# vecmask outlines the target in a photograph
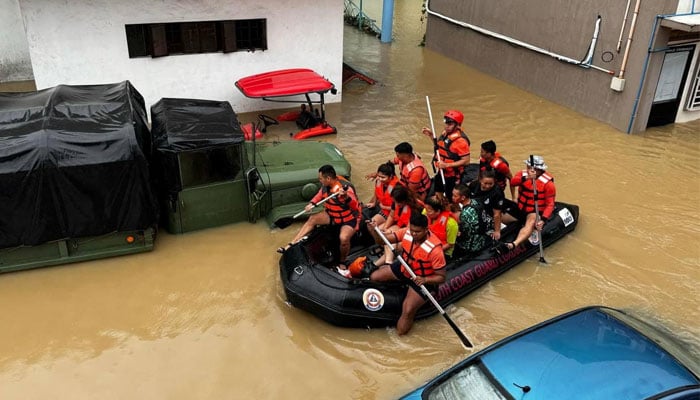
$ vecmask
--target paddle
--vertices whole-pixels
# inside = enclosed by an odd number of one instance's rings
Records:
[[[445,319],[460,339],[465,348],[472,348],[473,346],[466,336],[446,313],[436,300],[430,293],[424,285],[420,285],[420,288],[423,293],[433,304],[438,311]],[[399,254],[397,257],[406,270],[408,271],[412,278],[416,277],[414,272],[402,257]],[[375,230],[385,243],[387,246],[391,246],[390,242],[377,226],[373,226]]]
[[[295,219],[307,212],[306,209],[302,209],[302,210],[291,217],[285,217],[278,219],[275,223],[276,226],[281,229],[284,229],[293,223]],[[317,203],[316,202],[316,206],[320,205],[331,199],[335,197],[340,193],[336,192],[325,198]]]
[[[429,98],[426,94],[426,102],[430,120],[432,134],[434,146],[436,147],[434,151],[438,163],[441,162],[441,158],[439,152],[437,148],[437,138],[435,132],[433,118]],[[445,181],[444,172],[442,168],[438,168],[439,173],[443,186],[443,191],[446,185]]]
[[[532,179],[535,210],[536,220],[536,226],[540,222],[540,218],[538,206],[537,195],[538,194],[537,190],[536,177]],[[540,262],[545,264],[547,263],[544,257],[542,238],[541,231],[538,231],[535,225],[535,230],[537,234],[539,246]],[[534,156],[530,154],[530,164],[534,169]]]

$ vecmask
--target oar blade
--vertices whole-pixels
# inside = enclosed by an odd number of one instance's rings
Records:
[[[274,222],[274,225],[280,229],[284,229],[291,225],[296,221],[293,217],[284,217],[279,219]]]
[[[450,325],[461,341],[465,348],[469,349],[474,348],[472,344],[466,336],[461,330],[454,322],[445,312],[443,315],[448,323]]]

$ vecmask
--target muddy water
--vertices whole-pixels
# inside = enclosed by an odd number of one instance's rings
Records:
[[[110,399],[327,398],[380,399],[397,397],[467,355],[445,321],[437,316],[417,323],[410,336],[399,338],[393,329],[338,329],[286,304],[278,275],[276,247],[292,238],[298,225],[281,231],[245,223],[179,236],[161,233],[152,253],[4,275],[0,278],[0,399]],[[548,266],[541,266],[534,257],[447,309],[479,349],[532,324],[579,306],[600,304],[628,309],[662,324],[689,343],[692,351],[700,357],[700,310],[698,300],[700,273],[700,178],[700,122],[659,128],[638,136],[624,134],[417,46],[422,34],[418,0],[396,2],[395,42],[388,46],[346,27],[346,60],[381,81],[373,87],[354,81],[343,89],[343,104],[329,106],[328,119],[338,125],[340,134],[327,138],[343,149],[352,163],[361,197],[370,197],[370,184],[358,179],[389,157],[394,144],[407,139],[423,154],[431,153],[430,141],[419,133],[421,127],[429,124],[424,97],[429,94],[437,127],[440,113],[449,108],[461,109],[466,117],[465,126],[474,144],[493,138],[514,167],[532,153],[542,154],[556,179],[559,200],[581,205],[581,220],[576,231],[545,250]],[[282,130],[270,132],[272,139],[286,136]]]

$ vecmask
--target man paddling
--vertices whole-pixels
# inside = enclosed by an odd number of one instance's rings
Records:
[[[310,216],[290,243],[286,246],[278,249],[278,253],[284,253],[292,244],[296,243],[309,233],[318,225],[326,225],[331,224],[340,226],[339,237],[340,241],[338,273],[349,278],[350,273],[347,268],[346,259],[351,247],[350,241],[352,237],[359,228],[361,213],[360,206],[354,190],[348,181],[336,175],[336,171],[332,165],[325,165],[319,168],[319,180],[321,184],[320,190],[305,207],[305,211],[309,212],[321,201],[338,193],[334,197],[327,200],[323,203],[325,209],[321,212]]]
[[[411,217],[409,227],[387,235],[387,239],[392,243],[400,242],[399,249],[400,255],[416,275],[415,279],[407,272],[399,260],[393,261],[393,252],[387,251],[384,256],[386,264],[370,274],[370,280],[380,282],[398,280],[408,283],[410,287],[403,302],[402,312],[397,324],[397,334],[402,335],[408,333],[412,326],[417,310],[428,300],[421,291],[420,285],[425,285],[430,292],[436,290],[438,285],[445,281],[445,259],[440,239],[428,230],[428,219],[425,215],[414,213]]]

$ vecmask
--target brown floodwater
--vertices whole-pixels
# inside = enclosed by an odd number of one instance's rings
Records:
[[[263,223],[243,223],[177,236],[160,231],[154,252],[23,272],[0,275],[0,399],[120,399],[323,398],[388,399],[403,394],[468,355],[449,326],[438,315],[418,322],[408,336],[398,337],[393,328],[365,330],[337,328],[287,304],[279,278],[277,246],[290,241],[299,225],[272,230]],[[429,124],[424,96],[429,95],[437,127],[446,108],[463,110],[466,129],[475,147],[491,138],[515,169],[532,153],[543,155],[557,183],[558,199],[581,206],[581,219],[576,231],[544,250],[549,264],[542,266],[536,255],[448,308],[448,312],[479,349],[535,323],[580,306],[599,304],[630,310],[662,325],[689,344],[690,350],[700,358],[700,308],[698,304],[700,273],[700,121],[651,129],[640,135],[627,135],[418,46],[424,29],[420,20],[420,0],[396,2],[394,43],[384,44],[347,26],[345,30],[345,60],[380,81],[372,87],[355,80],[343,88],[343,103],[329,106],[327,119],[338,126],[339,134],[322,139],[339,145],[353,165],[353,174],[362,199],[371,197],[371,185],[360,178],[393,155],[393,146],[403,140],[413,143],[420,153],[429,154],[433,145],[419,130]],[[267,135],[273,140],[288,136],[280,127]]]

